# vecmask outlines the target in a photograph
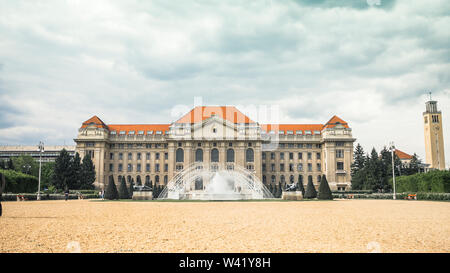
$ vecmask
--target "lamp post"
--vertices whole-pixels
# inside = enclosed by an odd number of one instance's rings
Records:
[[[40,200],[40,192],[41,176],[41,168],[42,158],[42,154],[44,151],[44,143],[41,141],[40,140],[38,147],[39,152],[40,156],[39,161],[39,176],[38,189],[37,200]]]
[[[396,200],[396,190],[395,179],[395,175],[394,158],[394,151],[395,149],[394,142],[391,141],[390,144],[391,155],[392,161],[392,168],[393,184],[393,199]]]

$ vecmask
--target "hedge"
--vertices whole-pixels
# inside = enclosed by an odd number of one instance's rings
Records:
[[[417,200],[439,200],[450,201],[450,193],[439,193],[417,192],[403,192],[401,193],[397,193],[396,196],[397,199],[406,199],[406,196],[407,198],[409,194],[416,194],[417,196]],[[393,194],[391,193],[376,193],[372,194],[352,194],[354,199],[393,199]],[[346,194],[333,194],[334,199],[335,198],[346,198],[349,196]]]
[[[24,193],[14,194],[9,193],[7,194],[3,194],[2,197],[2,201],[16,201],[17,199],[17,195],[23,195],[25,199],[30,200],[37,200],[37,194]],[[66,195],[62,194],[41,194],[41,200],[64,200]],[[88,194],[84,195],[83,193],[83,198],[86,199],[94,199],[99,198],[99,194]],[[74,194],[69,194],[69,199],[78,199],[78,195]]]
[[[27,174],[25,174],[11,170],[6,170],[0,169],[0,171],[5,177],[6,182],[5,193],[36,193],[38,186],[38,178]]]
[[[450,171],[443,170],[443,171],[438,170],[434,170],[427,173],[420,173],[408,176],[402,176],[396,177],[396,192],[422,192],[445,193],[450,193]],[[393,185],[391,177],[390,182],[391,186]]]

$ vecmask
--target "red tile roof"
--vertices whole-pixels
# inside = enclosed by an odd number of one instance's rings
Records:
[[[394,150],[396,151],[394,151],[397,156],[401,159],[412,159],[413,156],[410,155],[404,152],[397,149]]]
[[[216,115],[223,119],[227,120],[233,123],[256,123],[233,106],[197,106],[189,112],[175,122],[178,123],[197,123],[205,120],[209,118],[213,115]]]
[[[94,125],[98,128],[103,128],[107,129],[108,127],[101,119],[96,116],[94,116],[92,117],[86,121],[82,123],[82,127],[80,128],[85,128],[90,125]]]
[[[143,124],[141,125],[108,125],[110,131],[115,131],[119,135],[121,131],[125,131],[128,135],[130,131],[134,131],[135,136],[136,135],[140,132],[138,131],[143,131],[145,135],[150,134],[149,132],[152,131],[151,135],[152,134],[156,134],[157,131],[161,131],[163,135],[165,132],[169,130],[169,128],[170,124]]]
[[[349,128],[348,123],[343,120],[337,116],[335,115],[323,126],[326,128],[333,128],[338,124],[342,124],[345,128]]]

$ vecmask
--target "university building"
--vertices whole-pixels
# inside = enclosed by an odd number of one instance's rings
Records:
[[[320,184],[321,176],[325,174],[332,190],[351,190],[351,165],[353,158],[353,142],[352,131],[347,122],[334,115],[326,124],[260,124],[252,120],[233,106],[197,106],[172,124],[149,124],[143,125],[131,124],[125,125],[105,124],[97,115],[82,123],[76,139],[76,150],[82,158],[85,154],[90,154],[94,163],[97,174],[95,184],[97,188],[104,188],[112,175],[117,185],[125,176],[127,183],[161,185],[165,185],[176,175],[193,164],[204,164],[213,169],[234,169],[234,167],[242,167],[253,173],[265,184],[278,184],[303,183],[305,187],[310,179],[317,188]]]

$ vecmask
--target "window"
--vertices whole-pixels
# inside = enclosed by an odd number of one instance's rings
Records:
[[[321,176],[319,174],[317,177],[317,182],[319,182],[320,184],[321,180]]]
[[[304,153],[299,152],[298,155],[298,159],[300,160],[304,159],[303,158],[302,154]]]
[[[271,178],[271,182],[274,183],[276,182],[276,178],[275,175],[272,175]]]
[[[280,181],[281,183],[285,183],[285,179],[284,175],[281,175],[280,177]]]
[[[141,172],[141,164],[137,164],[137,172]]]
[[[310,163],[308,163],[308,171],[311,172],[312,172],[312,164]]]
[[[424,117],[425,124],[429,123],[428,122],[428,117]]]
[[[126,146],[130,149],[133,148],[133,144],[129,144]]]
[[[147,135],[152,135],[153,134],[153,130],[149,130],[151,131],[147,131]]]
[[[306,148],[308,149],[312,149],[313,145],[311,143],[307,143],[309,144],[306,144]]]
[[[155,159],[158,160],[160,159],[160,154],[158,153],[155,154]]]
[[[109,164],[109,171],[112,171],[110,172],[114,171],[114,165],[113,164]]]
[[[289,180],[290,183],[294,183],[294,176],[292,175],[290,175]]]
[[[289,153],[289,159],[292,160],[293,160],[294,156],[294,154],[293,153]]]
[[[300,172],[304,171],[303,170],[303,164],[301,163],[300,162],[297,166],[297,170]]]
[[[159,177],[157,174],[155,177],[155,184],[159,184]]]
[[[246,151],[246,162],[254,162],[254,153],[253,149],[249,148]]]
[[[199,142],[198,144],[197,142],[197,146],[200,147],[203,145]]]
[[[120,172],[123,170],[123,166],[122,163],[119,163],[118,167],[118,171]]]
[[[265,172],[266,170],[266,164],[262,164],[262,171]]]
[[[263,181],[262,181],[265,185],[267,183],[266,178],[266,177],[264,174],[262,178],[263,178]]]
[[[132,172],[133,168],[132,169],[132,164],[128,164],[128,167],[127,168],[128,172]]]
[[[344,170],[344,163],[342,162],[337,162],[337,170]]]
[[[289,130],[287,131],[287,135],[292,135],[295,133],[293,131]]]
[[[295,146],[295,144],[293,143],[288,143],[288,148],[294,148]]]
[[[150,160],[150,153],[146,153],[146,160]]]
[[[231,142],[229,142],[229,147],[232,147],[233,145],[233,143]]]
[[[307,159],[310,160],[312,159],[312,154],[313,153],[309,152],[307,154]]]
[[[280,164],[280,171],[283,172],[284,170],[284,164]]]
[[[142,131],[138,131],[138,135],[144,135],[144,131],[140,130]]]
[[[280,155],[280,160],[284,160],[284,152],[281,152]]]
[[[439,123],[439,116],[437,115],[432,115],[432,122],[435,123]]]
[[[178,147],[182,147],[182,143],[180,141],[178,144]]]
[[[248,170],[253,170],[254,168],[255,167],[251,164],[248,164],[247,167]]]
[[[304,176],[300,175],[298,177],[298,183],[304,184],[303,183],[303,177]]]
[[[114,158],[114,153],[110,153],[110,160],[113,160]]]
[[[168,177],[166,174],[164,177],[164,184],[167,184],[168,182]]]
[[[321,171],[321,163],[317,163],[317,171]]]
[[[134,135],[135,133],[135,131],[129,131],[128,134],[130,135]]]
[[[262,160],[265,160],[266,158],[266,153],[263,152],[262,155]]]
[[[159,172],[160,171],[160,167],[159,163],[156,163],[155,166],[155,172]]]
[[[227,157],[226,161],[229,162],[234,162],[234,150],[232,149],[228,149],[227,152]]]
[[[219,151],[215,148],[211,150],[211,162],[219,162]]]
[[[141,153],[137,153],[137,160],[141,160]]]
[[[195,162],[203,162],[203,150],[201,149],[197,149],[195,155]]]
[[[146,148],[148,149],[152,148],[152,144],[146,144]]]
[[[128,153],[128,160],[132,160],[132,153]]]
[[[344,150],[339,150],[341,149],[337,150],[336,151],[336,158],[344,158]]]
[[[178,148],[176,151],[176,162],[184,162],[184,152],[182,148]]]
[[[294,170],[294,164],[290,163],[289,166],[289,172],[293,172]]]
[[[314,135],[320,135],[320,131],[315,130],[314,133]]]
[[[321,158],[321,153],[316,153],[316,159],[320,160]]]
[[[296,133],[296,135],[302,135],[302,131],[301,130],[297,130]]]
[[[305,133],[305,135],[312,135],[312,132],[310,130],[306,130]]]
[[[275,164],[271,164],[271,171],[274,172],[275,172]]]
[[[146,171],[149,172],[150,172],[150,164],[147,163],[146,166]]]
[[[298,149],[299,148],[303,148],[304,145],[302,143],[298,143],[300,144],[297,144]]]
[[[168,164],[164,164],[164,172],[168,172]],[[183,165],[180,165],[182,170],[183,166]]]
[[[168,153],[166,153],[168,152],[164,153],[164,159],[167,160],[168,158]]]
[[[271,160],[274,160],[275,158],[275,153],[273,152],[271,152]]]

